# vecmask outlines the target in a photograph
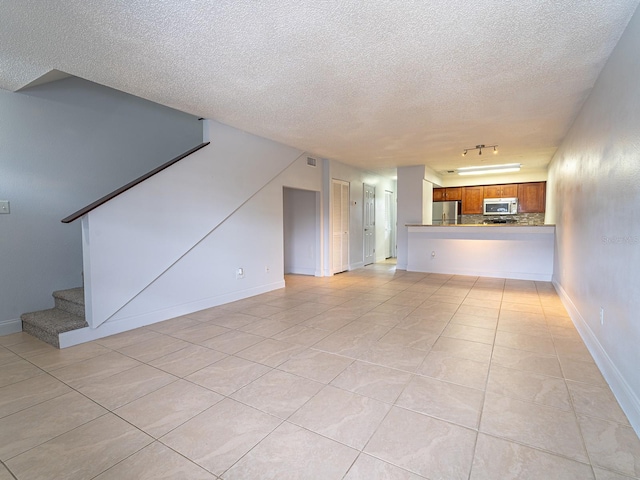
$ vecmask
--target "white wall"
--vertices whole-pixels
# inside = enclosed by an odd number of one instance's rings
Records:
[[[319,240],[321,233],[318,228],[319,216],[319,192],[288,188],[284,188],[284,274],[321,275],[317,265],[319,253]]]
[[[548,179],[547,222],[557,224],[557,250],[555,266],[555,280],[576,325],[636,430],[640,432],[640,229],[640,70],[638,50],[640,43],[640,10],[636,12],[604,68],[594,88],[550,165]],[[604,307],[604,325],[600,324],[600,307]]]
[[[425,191],[425,166],[412,166],[410,167],[398,167],[397,173],[397,268],[403,270],[407,270],[408,256],[408,237],[407,224],[423,224],[424,206],[423,196]]]
[[[349,218],[350,225],[349,254],[350,270],[364,266],[363,200],[363,185],[367,184],[375,187],[375,220],[376,224],[375,233],[375,261],[380,261],[386,259],[386,253],[384,249],[384,230],[385,208],[384,194],[385,190],[396,193],[396,183],[393,179],[374,173],[361,170],[334,160],[328,160],[328,172],[329,182],[325,184],[325,195],[330,201],[331,197],[328,192],[330,187],[330,178],[342,180],[350,183],[350,201]]]
[[[83,329],[61,335],[61,345],[67,346],[253,295],[284,286],[283,205],[283,187],[320,191],[322,184],[322,169],[308,167],[302,151],[214,122],[205,122],[211,144],[88,214],[85,221],[89,226],[84,239],[89,249],[85,255],[88,322],[99,329]],[[244,269],[244,279],[235,278],[238,267]]]
[[[0,260],[0,335],[21,329],[19,317],[22,313],[53,307],[52,291],[82,285],[82,246],[80,222],[66,225],[61,223],[61,219],[200,143],[202,139],[201,125],[197,118],[78,78],[69,78],[16,93],[0,91],[0,199],[11,201],[11,214],[0,216],[0,234],[3,251]]]

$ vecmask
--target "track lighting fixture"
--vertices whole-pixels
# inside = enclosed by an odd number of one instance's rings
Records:
[[[482,155],[482,149],[491,148],[493,148],[493,153],[496,154],[498,153],[497,148],[498,145],[489,145],[479,144],[481,145],[477,145],[474,147],[464,149],[462,156],[466,156],[469,150],[473,150],[476,149],[479,151],[479,155]]]

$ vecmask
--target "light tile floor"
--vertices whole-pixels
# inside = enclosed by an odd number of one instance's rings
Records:
[[[399,272],[393,264],[383,263],[328,278],[287,276],[287,288],[59,351],[23,333],[0,337],[0,479],[284,479],[464,479],[481,480],[532,479],[619,480],[640,477],[640,442],[614,398],[549,283]]]

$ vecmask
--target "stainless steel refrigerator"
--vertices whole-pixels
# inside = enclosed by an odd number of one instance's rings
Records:
[[[461,223],[461,210],[459,201],[446,201],[444,202],[433,202],[433,206],[432,225],[452,225]]]

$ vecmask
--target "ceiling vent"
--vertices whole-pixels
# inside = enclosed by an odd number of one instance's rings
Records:
[[[316,159],[311,157],[307,157],[307,165],[312,167],[316,167],[317,165],[317,161]]]

